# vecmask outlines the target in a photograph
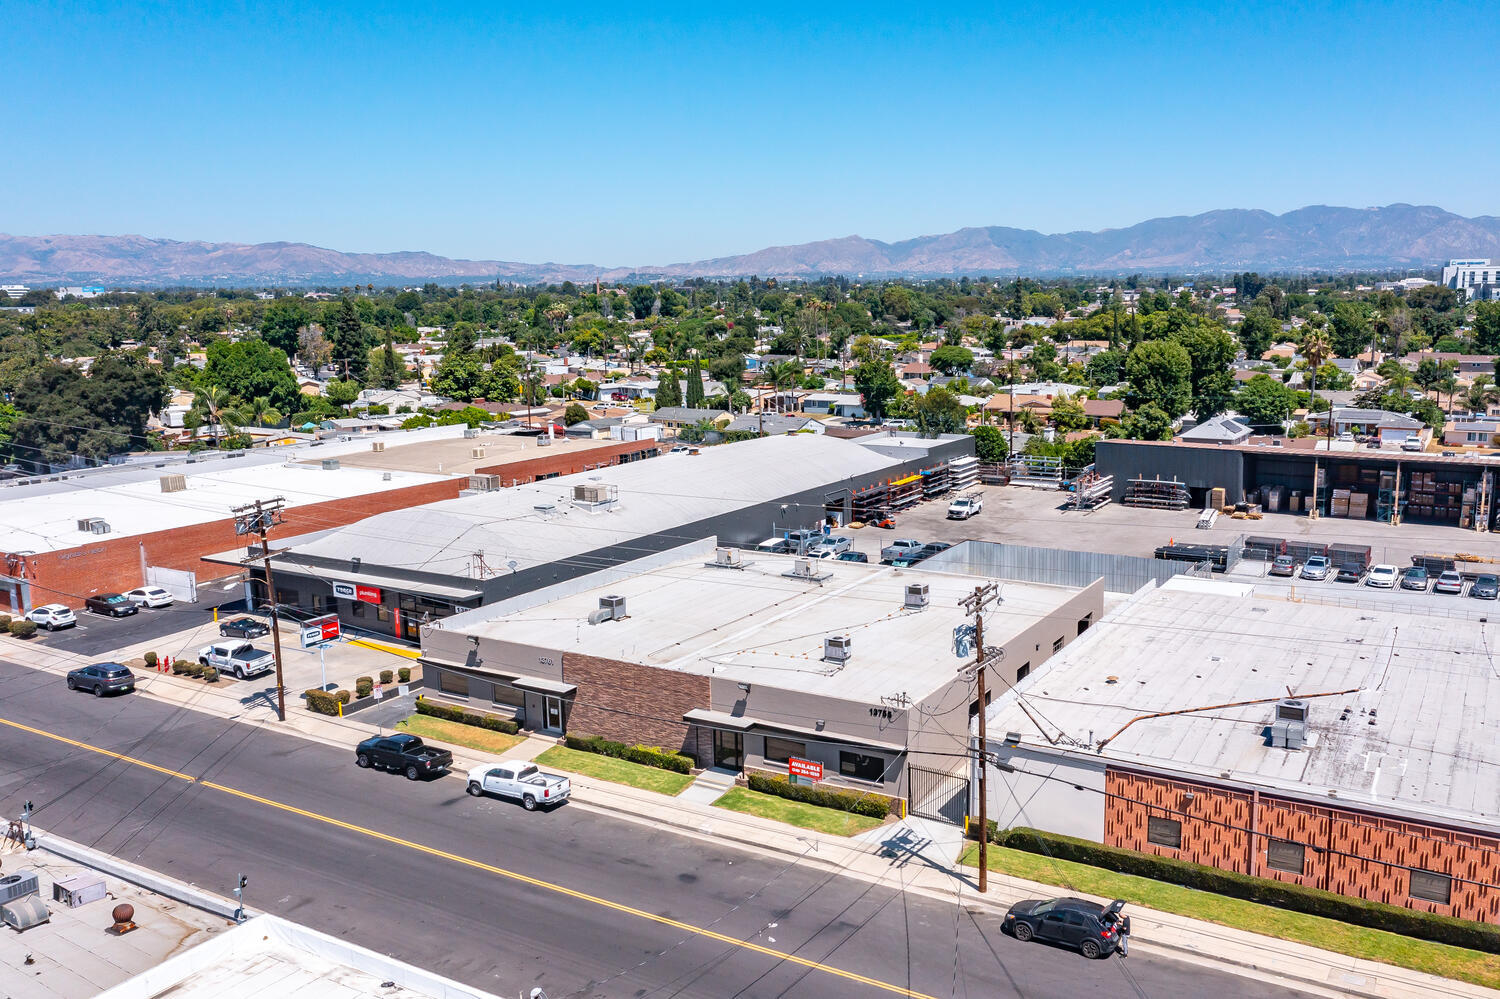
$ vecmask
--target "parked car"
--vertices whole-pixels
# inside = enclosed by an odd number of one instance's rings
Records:
[[[1371,567],[1365,579],[1365,585],[1378,588],[1395,588],[1400,573],[1396,566],[1387,564],[1378,564]]]
[[[805,555],[805,558],[817,560],[831,560],[837,558],[837,553],[832,549],[818,548],[814,548]]]
[[[103,593],[85,598],[85,608],[91,612],[114,617],[121,617],[133,615],[139,613],[139,607],[122,593]]]
[[[786,539],[791,548],[793,554],[802,554],[820,542],[823,538],[821,531],[812,529],[800,529],[787,532]]]
[[[1461,572],[1450,570],[1441,573],[1432,587],[1434,592],[1448,594],[1457,595],[1462,593],[1464,582]]]
[[[215,667],[220,673],[234,676],[238,679],[269,673],[274,669],[275,661],[273,654],[255,648],[248,640],[219,642],[199,649],[198,662],[202,665]]]
[[[679,444],[670,449],[669,453],[674,454],[684,453],[689,453],[693,450],[689,445]]]
[[[1445,450],[1442,452],[1442,456],[1449,457],[1455,456],[1458,454],[1454,451],[1450,450]]]
[[[923,547],[923,543],[915,539],[905,538],[895,540],[890,544],[882,548],[880,554],[882,562],[891,562],[897,560],[909,558]]]
[[[1338,440],[1342,442],[1354,442],[1355,436],[1352,432],[1346,431],[1338,434]]]
[[[426,775],[443,773],[452,767],[453,757],[451,751],[429,747],[417,736],[402,733],[386,737],[377,736],[365,740],[356,746],[356,765],[362,768],[376,767],[402,773],[410,780],[415,781]]]
[[[126,592],[125,596],[139,607],[158,608],[170,606],[175,602],[172,594],[163,588],[150,586],[136,588]]]
[[[1309,557],[1303,565],[1300,574],[1301,578],[1311,580],[1326,580],[1331,569],[1331,562],[1326,556],[1314,555]]]
[[[1424,445],[1419,437],[1408,437],[1401,442],[1401,450],[1408,452],[1419,452],[1424,450]]]
[[[1489,600],[1494,600],[1500,597],[1500,577],[1490,574],[1482,574],[1477,576],[1469,591],[1469,595],[1473,598]]]
[[[814,546],[814,551],[823,550],[831,551],[835,556],[852,548],[852,540],[844,536],[830,536],[824,538]]]
[[[982,511],[983,499],[982,494],[976,493],[956,498],[950,502],[947,511],[947,519],[967,519]]]
[[[66,679],[68,690],[86,690],[91,692],[97,697],[101,697],[106,693],[120,693],[134,691],[136,682],[136,677],[129,668],[121,664],[112,662],[101,662],[78,668],[68,672]]]
[[[1298,564],[1296,558],[1290,555],[1277,555],[1273,561],[1269,571],[1269,575],[1290,577],[1295,574]]]
[[[918,553],[918,559],[924,559],[932,557],[952,547],[952,543],[942,542],[930,542],[922,546],[922,548]]]
[[[1117,950],[1123,955],[1128,954],[1129,917],[1122,915],[1123,901],[1117,900],[1105,906],[1079,898],[1065,897],[1049,900],[1025,900],[1017,903],[1008,910],[1003,924],[1019,941],[1042,940],[1074,947],[1089,959],[1107,956]]]
[[[520,801],[527,810],[534,810],[540,806],[555,806],[568,799],[571,793],[570,779],[554,774],[544,773],[532,762],[512,760],[497,764],[484,764],[467,771],[467,793],[476,797],[491,794]]]
[[[1400,587],[1405,589],[1426,591],[1429,580],[1427,571],[1424,567],[1414,566],[1405,570],[1401,576]]]
[[[26,619],[49,631],[76,626],[77,621],[76,616],[71,608],[61,604],[48,604],[34,609],[26,615]]]
[[[266,623],[255,618],[242,616],[219,622],[219,634],[223,637],[254,638],[269,635],[269,628]]]
[[[1335,576],[1336,582],[1353,583],[1359,583],[1364,574],[1358,565],[1347,563],[1340,565]]]
[[[861,563],[868,563],[869,559],[866,553],[854,551],[845,551],[840,553],[836,556],[837,560],[841,561]]]

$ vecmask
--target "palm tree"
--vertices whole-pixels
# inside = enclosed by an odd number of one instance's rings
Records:
[[[803,373],[801,364],[793,361],[789,360],[781,363],[773,363],[763,370],[760,378],[760,382],[771,386],[777,395],[778,409],[780,408],[780,393],[784,388],[789,387],[795,388]]]
[[[1487,412],[1489,405],[1500,400],[1500,390],[1493,385],[1489,376],[1481,374],[1475,376],[1472,383],[1465,394],[1465,405],[1471,413],[1480,414]]]
[[[190,409],[184,418],[184,425],[195,430],[205,425],[209,425],[215,448],[219,445],[221,430],[228,436],[234,436],[247,419],[243,411],[233,405],[233,398],[228,391],[217,386],[209,385],[197,391]]]
[[[1311,375],[1309,401],[1309,416],[1314,411],[1316,399],[1316,371],[1332,352],[1327,335],[1320,330],[1311,330],[1303,339],[1302,352]],[[1330,404],[1328,422],[1330,442],[1333,435],[1333,412]]]
[[[280,423],[285,416],[272,405],[268,397],[260,396],[254,399],[244,411],[250,421],[261,427],[272,426]]]

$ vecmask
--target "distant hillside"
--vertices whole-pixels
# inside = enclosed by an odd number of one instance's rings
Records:
[[[1282,214],[1237,209],[1150,220],[1124,229],[1054,234],[1004,227],[983,227],[889,243],[852,236],[691,262],[626,268],[447,258],[424,252],[370,254],[346,253],[299,243],[250,244],[183,242],[134,236],[0,236],[0,279],[31,284],[94,283],[116,286],[207,285],[289,285],[509,281],[523,283],[701,277],[812,277],[835,274],[872,278],[902,276],[1113,274],[1170,271],[1177,273],[1236,271],[1345,270],[1434,266],[1452,257],[1500,257],[1500,217],[1465,218],[1432,206],[1395,205],[1364,209],[1313,206]]]

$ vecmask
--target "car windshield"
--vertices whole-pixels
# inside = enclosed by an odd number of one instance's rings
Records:
[[[1054,908],[1056,904],[1055,900],[1043,902],[1037,905],[1033,911],[1034,914],[1043,914],[1049,912]]]
[[[117,594],[102,598],[109,603],[117,603],[126,602],[127,598],[122,595]]]
[[[131,676],[130,670],[123,668],[110,669],[105,672],[106,678],[113,679],[119,679]]]
[[[1497,577],[1490,575],[1482,575],[1476,578],[1476,584],[1486,586],[1495,586],[1500,580],[1497,580]]]

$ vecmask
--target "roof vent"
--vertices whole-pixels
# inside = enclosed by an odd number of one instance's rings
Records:
[[[382,481],[388,482],[392,480],[392,473],[388,471],[382,473]]]
[[[1274,718],[1269,728],[1270,744],[1273,748],[1282,748],[1290,750],[1301,750],[1306,742],[1306,724],[1308,705],[1304,699],[1285,698],[1277,701]]]
[[[920,609],[929,605],[930,599],[928,583],[907,583],[905,589],[904,606],[908,609]]]
[[[590,624],[596,625],[611,620],[623,620],[626,616],[626,597],[615,595],[607,595],[599,599],[599,609],[589,615],[588,620]]]
[[[110,530],[109,526],[103,518],[97,517],[89,517],[87,518],[80,518],[77,522],[77,527],[80,532],[96,534],[107,534]]]
[[[823,661],[843,664],[850,658],[852,647],[852,639],[846,635],[825,637],[824,644]]]
[[[340,466],[340,461],[336,458],[326,458],[321,460],[321,468],[324,470],[337,470]]]
[[[471,458],[476,459],[480,459],[485,457],[485,448],[481,446],[471,448]]]
[[[186,490],[186,479],[184,474],[170,474],[159,477],[160,491],[164,493],[170,493]]]
[[[371,448],[372,452],[379,453],[384,452],[385,448],[385,442],[381,441],[375,441],[371,443]]]

